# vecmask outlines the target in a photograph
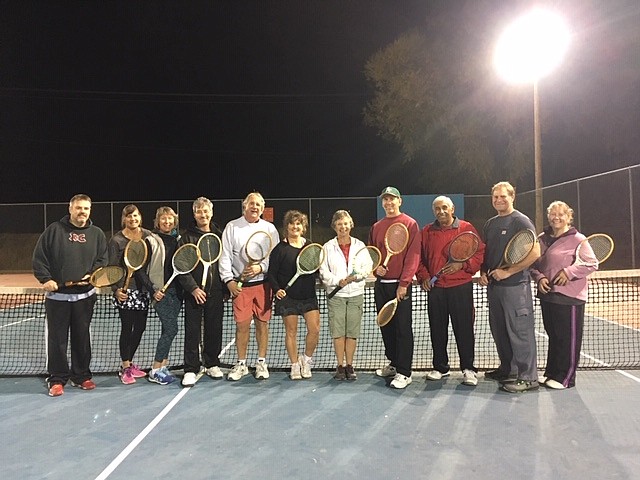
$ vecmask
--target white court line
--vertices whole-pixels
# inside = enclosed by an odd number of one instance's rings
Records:
[[[41,316],[27,318],[19,321],[14,322],[4,325],[0,325],[0,329],[3,328],[20,324],[26,322],[46,317],[45,316],[44,314],[40,315]]]
[[[176,396],[141,432],[94,480],[106,480],[110,475],[133,451],[144,439],[148,435],[188,392],[191,388],[183,388]],[[220,357],[235,343],[235,337],[221,350]],[[196,379],[196,383],[204,375],[205,371],[203,368],[199,373]]]
[[[603,367],[611,367],[611,365],[581,351],[580,354],[582,356],[589,359]],[[616,369],[615,372],[635,381],[640,383],[640,378],[625,371]],[[536,331],[537,335],[548,338],[548,334]],[[600,320],[608,321],[604,319]],[[616,322],[611,322],[614,323]]]
[[[604,318],[595,316],[591,316],[591,318],[602,321],[603,322],[608,323],[617,327],[618,327],[629,329],[640,333],[640,329],[636,328],[614,321]]]
[[[621,370],[615,370],[615,372],[616,372],[639,383],[640,383],[640,378],[629,373],[625,371]]]
[[[109,476],[126,458],[157,425],[187,393],[189,389],[184,387],[178,394],[147,426],[100,474],[96,478],[96,480],[103,480],[109,477]]]

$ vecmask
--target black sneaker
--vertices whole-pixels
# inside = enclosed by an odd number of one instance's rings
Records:
[[[346,379],[346,373],[345,369],[346,368],[341,365],[340,364],[337,368],[333,378],[341,381]]]
[[[539,382],[536,380],[531,381],[518,379],[515,382],[502,385],[502,389],[511,393],[521,393],[530,390],[537,390],[539,387]]]
[[[357,376],[352,365],[347,365],[345,368],[346,379],[352,381],[357,380]]]

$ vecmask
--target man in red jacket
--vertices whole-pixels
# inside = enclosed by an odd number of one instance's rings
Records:
[[[421,264],[418,269],[417,278],[423,289],[428,292],[428,313],[433,354],[433,370],[426,375],[427,380],[439,380],[451,374],[447,349],[449,321],[450,316],[456,340],[460,361],[460,367],[463,373],[463,384],[473,386],[477,385],[477,376],[474,364],[474,312],[472,276],[480,269],[484,254],[484,244],[479,240],[479,248],[473,256],[465,262],[453,262],[448,264],[448,252],[451,241],[460,233],[470,231],[477,235],[475,228],[470,223],[455,217],[455,207],[451,199],[445,196],[438,196],[431,205],[436,219],[433,223],[426,225],[422,231],[421,254]],[[440,272],[436,283],[431,286],[431,278]]]

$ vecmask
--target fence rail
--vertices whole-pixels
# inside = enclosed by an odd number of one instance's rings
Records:
[[[640,250],[640,222],[635,221],[634,212],[640,212],[640,164],[601,174],[561,183],[543,188],[543,204],[547,205],[554,200],[564,200],[574,209],[574,224],[585,234],[604,232],[612,236],[616,243],[615,252],[603,267],[607,269],[622,269],[639,268]],[[0,271],[31,271],[31,255],[38,237],[46,226],[64,216],[69,208],[67,203],[25,203],[19,204],[0,204]],[[370,225],[377,220],[378,197],[343,197],[339,198],[309,198],[267,199],[267,206],[272,208],[275,224],[279,227],[284,213],[291,208],[308,213],[310,224],[309,237],[322,244],[335,234],[330,227],[331,218],[336,209],[348,209],[357,224],[352,235],[366,240]],[[126,204],[135,203],[141,211],[146,226],[151,228],[157,207],[167,205],[177,210],[183,227],[192,219],[191,200],[166,200],[168,201],[93,202],[92,221],[103,229],[108,238],[120,228],[120,213]],[[479,231],[487,219],[495,214],[488,195],[464,195],[465,220],[471,221]],[[214,221],[222,227],[230,220],[241,215],[241,199],[214,200]],[[535,219],[535,191],[518,192],[515,207]],[[430,204],[425,204],[424,209],[431,210]]]

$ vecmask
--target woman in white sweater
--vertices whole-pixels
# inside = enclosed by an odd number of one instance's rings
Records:
[[[359,278],[353,275],[353,260],[356,253],[366,246],[362,241],[349,235],[355,223],[348,212],[344,210],[339,210],[334,213],[331,225],[338,236],[328,241],[324,246],[325,252],[325,259],[320,268],[320,277],[328,293],[332,291],[337,287],[342,287],[333,297],[327,300],[330,332],[333,340],[337,361],[337,368],[334,376],[336,380],[357,380],[353,366],[357,340],[360,334],[363,309],[365,279]]]

